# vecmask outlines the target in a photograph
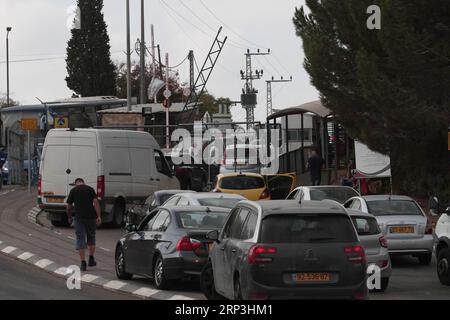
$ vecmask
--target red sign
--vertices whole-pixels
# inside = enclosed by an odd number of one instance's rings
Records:
[[[165,99],[163,103],[163,106],[166,108],[170,108],[171,104],[171,101],[169,99]]]

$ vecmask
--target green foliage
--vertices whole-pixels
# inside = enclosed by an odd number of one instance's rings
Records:
[[[102,11],[103,7],[103,0],[78,0],[78,4],[81,14],[81,28],[71,30],[72,36],[68,43],[67,50],[67,60],[66,58],[68,76],[66,77],[66,81],[69,88],[79,95],[84,96],[95,96],[116,95],[116,72],[115,67],[110,58],[110,40],[107,32],[107,28]]]
[[[345,0],[306,0],[309,11],[303,7],[296,9],[293,21],[298,36],[302,38],[306,58],[303,64],[310,75],[312,83],[319,91],[323,102],[356,139],[363,141],[372,149],[391,156],[396,191],[417,196],[424,196],[438,192],[450,196],[450,160],[446,146],[447,129],[450,124],[450,15],[450,2],[437,0]],[[372,4],[380,5],[382,14],[382,30],[369,30],[365,24],[369,16],[365,11]]]

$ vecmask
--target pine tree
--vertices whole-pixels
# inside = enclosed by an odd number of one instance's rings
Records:
[[[294,23],[297,34],[302,38],[306,58],[304,64],[313,84],[319,91],[323,102],[354,137],[366,143],[374,150],[390,155],[393,168],[394,182],[398,191],[418,196],[425,196],[438,191],[449,197],[450,161],[446,148],[447,129],[450,124],[450,21],[449,13],[450,3],[437,0],[345,0],[306,0],[310,12],[306,13],[305,8],[296,9]],[[380,5],[382,15],[382,30],[369,30],[365,24],[368,18],[367,9],[372,4]]]
[[[68,43],[66,60],[68,76],[66,77],[66,81],[69,88],[79,95],[84,96],[95,96],[116,95],[116,70],[110,56],[110,40],[107,32],[107,28],[102,11],[103,7],[103,0],[78,0],[78,5],[81,15],[80,20],[81,24],[79,29],[72,29],[72,36]]]

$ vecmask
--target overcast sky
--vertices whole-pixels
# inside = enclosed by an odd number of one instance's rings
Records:
[[[273,84],[273,107],[279,109],[299,105],[303,103],[318,99],[318,93],[310,83],[309,77],[303,67],[304,55],[300,38],[296,37],[292,19],[295,8],[304,4],[304,0],[229,0],[225,1],[213,0],[146,0],[146,33],[148,44],[150,39],[150,25],[154,23],[156,42],[161,45],[162,53],[169,52],[172,66],[182,61],[190,49],[194,50],[198,63],[202,64],[211,45],[217,29],[222,25],[224,29],[222,34],[229,39],[206,88],[217,97],[222,96],[238,101],[243,85],[238,71],[245,70],[245,52],[247,48],[264,50],[271,49],[272,54],[266,57],[258,57],[253,60],[253,67],[264,70],[264,80],[255,81],[254,86],[259,90],[256,120],[264,120],[266,112],[266,82],[272,75],[279,78],[293,76],[293,83]],[[48,101],[71,96],[72,92],[67,88],[65,80],[66,75],[65,60],[66,45],[71,33],[66,26],[69,15],[67,11],[70,6],[76,4],[76,0],[0,0],[0,92],[6,93],[6,51],[5,46],[6,26],[12,26],[13,30],[10,34],[10,60],[15,62],[10,63],[10,87],[11,97],[23,104],[34,104],[38,102],[35,97]],[[126,35],[125,0],[104,0],[104,12],[111,42],[111,52],[113,61],[125,61]],[[132,48],[140,33],[140,0],[131,0]],[[234,121],[244,121],[245,112],[239,107],[232,107]],[[189,68],[186,62],[179,69],[181,80],[187,82],[189,75]],[[135,53],[132,58],[137,61],[138,57]],[[23,61],[32,59],[42,59],[38,61]],[[190,8],[195,14],[189,11],[186,7]]]

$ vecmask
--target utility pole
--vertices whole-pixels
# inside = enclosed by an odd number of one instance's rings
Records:
[[[6,38],[6,57],[7,75],[7,96],[6,107],[9,107],[10,105],[10,97],[9,78],[9,32],[11,32],[12,28],[13,27],[7,27],[6,29],[7,33]]]
[[[161,79],[163,79],[163,73],[162,69],[163,69],[161,57],[160,45],[158,43],[157,47],[158,51],[158,55],[159,65],[160,69]]]
[[[155,48],[154,39],[155,41],[154,32],[154,26],[155,25],[151,24],[151,41],[152,59],[152,78],[154,79],[156,76],[156,65],[155,52]],[[155,94],[154,99],[154,103],[157,103],[157,94]]]
[[[194,89],[195,81],[194,64],[194,51],[192,50],[190,50],[188,55],[190,67],[190,76],[189,87],[191,91],[191,93]]]
[[[140,52],[140,104],[144,104],[146,100],[145,79],[145,58],[146,54],[145,33],[145,11],[144,0],[141,0],[141,31]]]
[[[127,58],[127,103],[128,111],[131,111],[131,103],[132,105],[131,98],[131,66],[131,55],[130,24],[130,7],[129,0],[126,0],[126,17],[127,47],[127,54],[126,52]]]
[[[243,94],[241,96],[241,102],[243,107],[246,111],[247,130],[253,126],[255,118],[254,117],[254,111],[256,107],[257,103],[257,95],[258,91],[253,88],[253,80],[259,80],[263,75],[263,70],[257,70],[253,74],[252,65],[252,56],[270,55],[270,48],[266,53],[262,53],[258,48],[257,52],[251,52],[248,48],[245,54],[246,58],[246,71],[240,71],[242,80],[245,80],[245,86],[243,90]]]
[[[168,94],[165,96],[166,100],[166,149],[170,149],[170,139],[169,134],[170,136],[169,123],[170,125],[169,118],[169,111],[170,103],[169,98],[170,100],[170,95]],[[169,85],[169,55],[170,54],[166,53],[166,92],[170,92]]]
[[[290,79],[283,79],[283,77],[280,78],[282,79],[274,79],[274,77],[273,76],[271,80],[268,80],[266,81],[267,85],[267,117],[268,117],[273,113],[272,102],[272,83],[281,83],[292,82],[292,76],[290,76]]]

